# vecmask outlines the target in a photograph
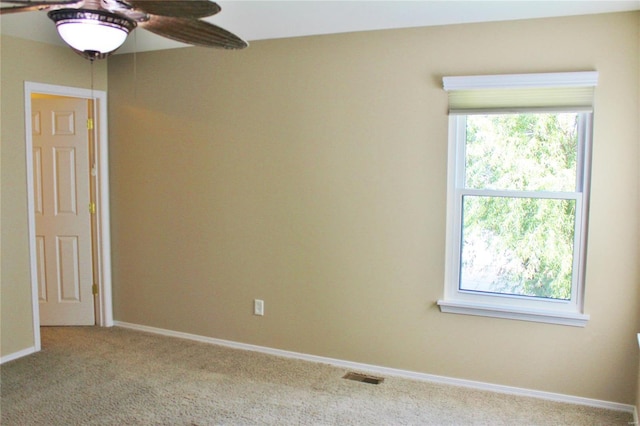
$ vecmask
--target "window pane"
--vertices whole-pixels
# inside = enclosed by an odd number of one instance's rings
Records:
[[[463,225],[461,247],[461,272],[459,288],[463,290],[566,300],[571,298],[573,258],[575,200],[470,196],[463,196]]]
[[[544,191],[566,191],[571,192],[576,190],[577,132],[578,113],[525,113],[527,114],[467,115],[465,157],[465,184],[466,188],[481,189]]]

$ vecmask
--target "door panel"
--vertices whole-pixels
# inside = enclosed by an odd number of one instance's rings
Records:
[[[54,186],[53,186],[55,205],[55,215],[58,216],[65,214],[72,215],[77,215],[77,205],[76,194],[78,183],[75,174],[76,166],[75,149],[67,147],[54,147],[53,152]]]
[[[40,325],[95,325],[91,247],[91,217],[89,211],[90,196],[89,149],[89,135],[86,125],[88,117],[88,100],[62,97],[34,98],[32,102],[34,204],[36,225],[37,273],[40,308]]]
[[[36,216],[41,216],[43,213],[43,205],[42,182],[42,149],[39,147],[34,147],[33,152],[33,169],[34,177],[33,181],[34,187],[34,192],[33,196],[34,202],[34,207]]]

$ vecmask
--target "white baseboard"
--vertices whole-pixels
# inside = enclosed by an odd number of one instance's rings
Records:
[[[601,408],[633,413],[637,424],[637,413],[634,406],[625,404],[562,394],[527,389],[434,375],[410,371],[359,363],[271,348],[180,332],[118,321],[114,321],[114,325],[124,328],[212,344],[238,349],[254,351],[272,355],[331,365],[352,370],[423,381],[445,384],[501,393],[535,398],[553,401]]]
[[[35,347],[30,347],[28,348],[20,351],[4,356],[0,358],[0,364],[3,364],[10,361],[30,355],[38,351],[36,349]]]

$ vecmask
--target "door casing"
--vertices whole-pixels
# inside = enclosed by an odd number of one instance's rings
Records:
[[[97,226],[95,237],[97,241],[98,294],[96,300],[96,324],[105,327],[113,326],[111,271],[109,187],[108,171],[107,102],[106,92],[102,91],[30,82],[25,82],[24,98],[25,106],[25,146],[27,177],[28,232],[32,297],[34,348],[38,352],[41,348],[37,272],[35,220],[33,192],[33,150],[31,113],[31,94],[44,94],[89,99],[95,99],[95,115],[94,119],[96,143],[96,182]]]

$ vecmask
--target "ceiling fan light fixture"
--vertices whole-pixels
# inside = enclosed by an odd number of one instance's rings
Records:
[[[97,52],[105,54],[115,51],[124,43],[128,35],[136,26],[136,22],[132,20],[110,12],[99,10],[77,9],[61,9],[49,11],[48,17],[54,21],[58,32],[62,39],[71,47],[81,52]]]

